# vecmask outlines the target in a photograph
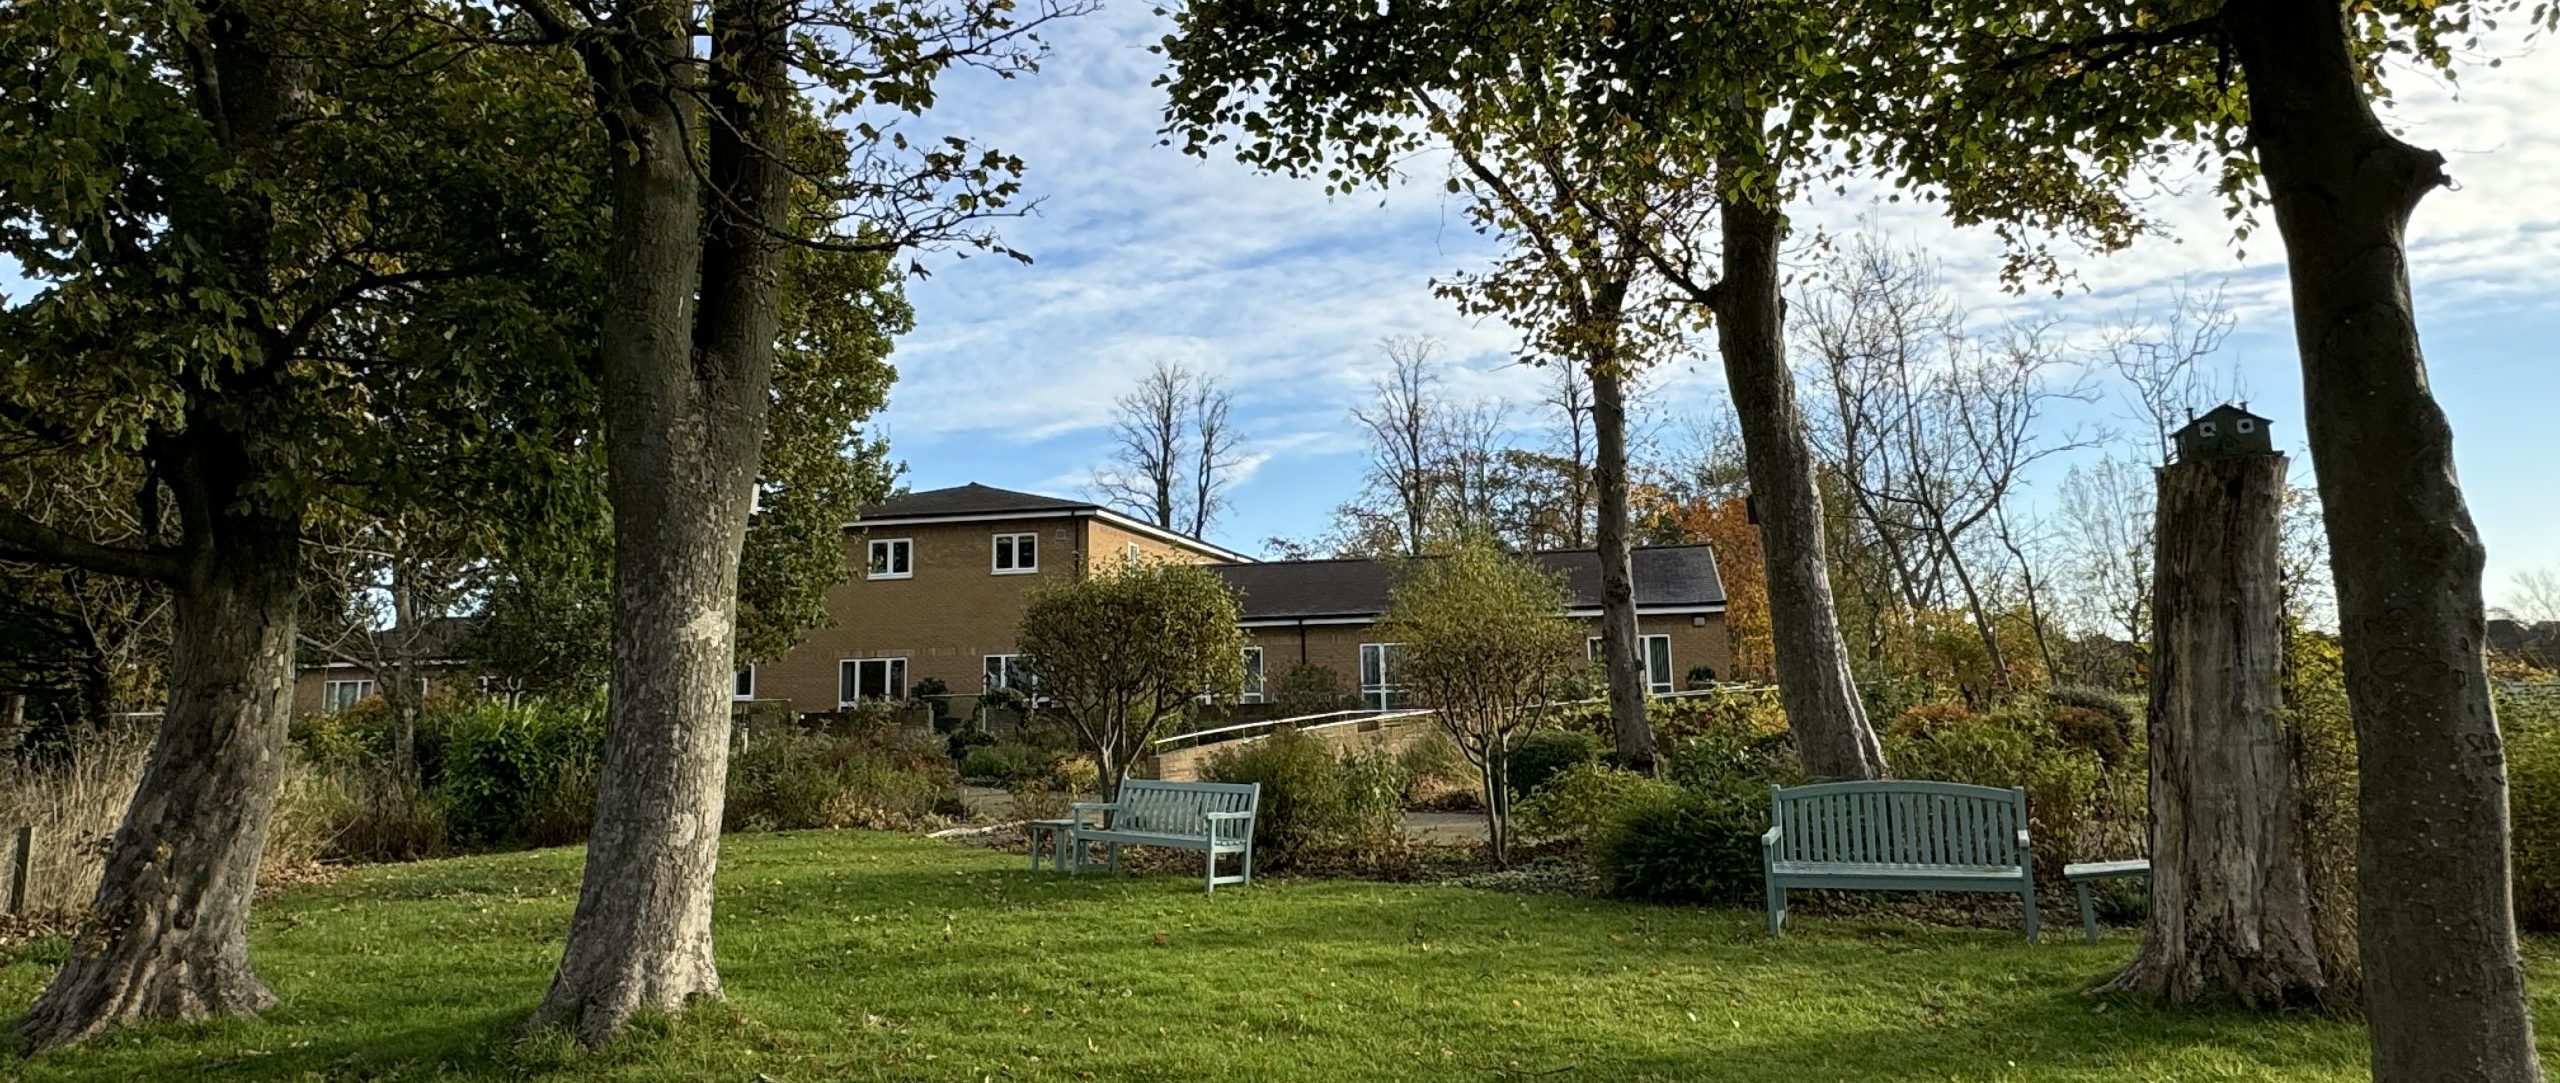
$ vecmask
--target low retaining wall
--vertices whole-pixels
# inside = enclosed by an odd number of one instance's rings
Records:
[[[1369,719],[1314,727],[1300,731],[1323,742],[1338,755],[1345,752],[1379,750],[1397,754],[1424,741],[1435,730],[1437,723],[1427,714],[1377,719]],[[1222,751],[1243,746],[1267,738],[1268,732],[1239,738],[1166,750],[1151,756],[1144,766],[1147,777],[1167,781],[1201,781],[1211,758]]]

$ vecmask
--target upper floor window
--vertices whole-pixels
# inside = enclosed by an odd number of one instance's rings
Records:
[[[1124,564],[1133,566],[1141,562],[1143,555],[1143,550],[1138,542],[1133,541],[1126,544],[1123,556]]]
[[[1037,535],[1033,533],[994,534],[992,570],[996,574],[1019,574],[1036,572],[1038,568],[1038,552]]]
[[[868,578],[875,579],[909,578],[913,576],[912,555],[912,543],[911,539],[877,539],[869,541]]]

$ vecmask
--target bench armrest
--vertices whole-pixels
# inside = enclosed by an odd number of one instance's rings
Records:
[[[1086,812],[1110,812],[1117,811],[1121,805],[1117,802],[1074,802],[1071,806],[1071,818],[1077,827],[1085,826]],[[1093,826],[1102,826],[1098,822]]]
[[[1764,851],[1774,850],[1783,837],[1783,826],[1772,825],[1761,837],[1761,844]]]
[[[2016,842],[2021,855],[2022,864],[2032,864],[2030,838],[2030,832],[2025,828],[2019,828],[2016,832]]]
[[[1240,822],[1250,824],[1256,813],[1248,811],[1237,812],[1208,812],[1203,814],[1210,839],[1215,841],[1228,836],[1228,825]]]

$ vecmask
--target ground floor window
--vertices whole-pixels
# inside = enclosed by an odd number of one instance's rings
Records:
[[[1243,664],[1244,676],[1238,698],[1240,703],[1257,704],[1264,702],[1263,649],[1258,646],[1243,647]]]
[[[327,680],[324,690],[324,708],[329,714],[344,711],[375,694],[375,682],[369,679]]]
[[[873,658],[869,659],[847,659],[840,662],[839,706],[849,706],[862,701],[903,700],[907,695],[907,658]]]
[[[1672,667],[1670,637],[1661,633],[1639,636],[1643,662],[1644,680],[1650,695],[1667,695],[1675,690],[1675,679]],[[1587,656],[1595,664],[1601,663],[1604,653],[1604,640],[1600,637],[1588,637],[1587,642]]]
[[[1405,645],[1401,643],[1367,643],[1360,646],[1361,697],[1365,706],[1377,710],[1401,709],[1408,701],[1401,671],[1401,658]]]
[[[983,656],[983,687],[989,690],[1008,689],[1029,693],[1035,681],[1021,654],[998,654]]]
[[[733,680],[733,701],[752,701],[756,695],[755,667],[751,665],[737,670]]]

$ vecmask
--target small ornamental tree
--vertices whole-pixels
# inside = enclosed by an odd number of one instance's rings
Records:
[[[1401,678],[1415,701],[1434,710],[1436,719],[1481,774],[1490,845],[1497,863],[1507,863],[1509,810],[1508,763],[1512,741],[1542,719],[1552,694],[1584,660],[1584,629],[1566,617],[1566,592],[1559,578],[1481,542],[1467,544],[1448,556],[1415,561],[1394,591],[1381,634],[1402,645]]]
[[[1214,573],[1196,565],[1140,562],[1105,565],[1086,577],[1060,580],[1035,588],[1028,602],[1016,642],[1046,708],[1067,720],[1099,768],[1101,799],[1116,800],[1121,781],[1166,720],[1191,708],[1201,698],[1242,687],[1245,638],[1237,626],[1241,614],[1234,594]]]

